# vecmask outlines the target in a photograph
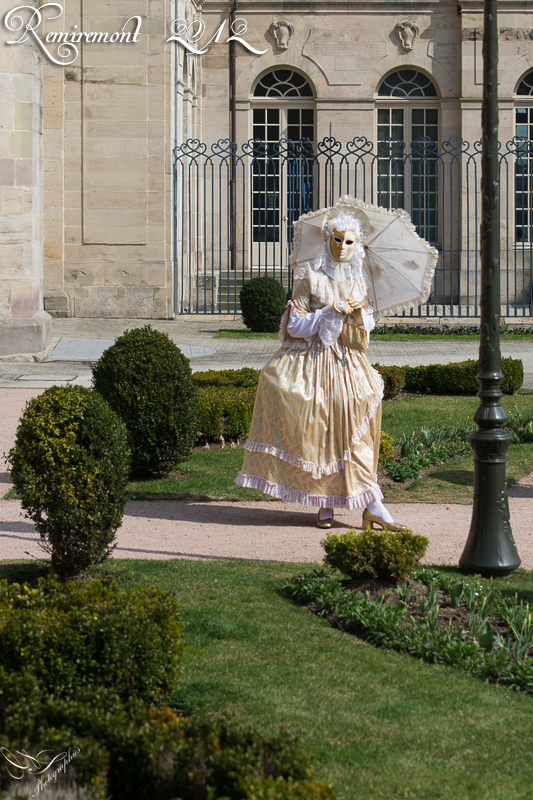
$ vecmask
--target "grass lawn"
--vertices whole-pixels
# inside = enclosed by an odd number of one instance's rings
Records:
[[[401,342],[418,341],[444,341],[452,339],[455,341],[479,342],[479,334],[459,334],[455,335],[449,334],[444,335],[415,333],[411,334],[395,333],[387,333],[385,334],[374,334],[372,339],[376,342],[391,341]],[[278,333],[260,333],[247,330],[222,329],[217,332],[214,339],[278,339]],[[529,343],[533,342],[533,330],[531,335],[506,333],[501,335],[501,342],[524,342]]]
[[[132,483],[129,490],[134,499],[181,499],[188,498],[200,500],[263,500],[267,497],[257,490],[243,489],[232,483],[241,466],[244,455],[243,448],[227,448],[220,450],[196,450],[190,460],[180,467],[184,477]],[[458,425],[471,420],[479,402],[476,397],[448,396],[407,396],[400,400],[386,401],[383,405],[383,429],[395,438],[427,425],[431,427]],[[470,503],[472,498],[473,472],[473,457],[468,454],[438,467],[428,475],[412,484],[408,489],[384,488],[385,499],[389,502],[443,502]],[[533,445],[511,445],[508,455],[508,478],[510,484],[533,471]],[[508,414],[517,407],[524,413],[533,413],[533,392],[502,397],[502,406]]]
[[[210,561],[113,561],[94,571],[114,574],[125,586],[154,583],[177,592],[185,619],[186,646],[183,685],[174,702],[185,709],[232,710],[264,731],[274,731],[282,724],[299,736],[315,767],[315,777],[335,784],[340,800],[523,800],[531,797],[530,741],[533,734],[533,697],[482,683],[456,670],[422,663],[408,656],[380,650],[348,634],[332,629],[326,622],[284,598],[279,591],[284,580],[299,571],[295,564]],[[533,573],[521,571],[497,584],[530,600],[533,596]],[[23,564],[0,564],[0,576],[16,581],[36,575],[43,565],[27,562]]]

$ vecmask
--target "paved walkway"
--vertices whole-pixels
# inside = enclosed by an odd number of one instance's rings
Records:
[[[321,560],[323,532],[316,529],[314,512],[304,507],[279,502],[201,503],[189,501],[146,502],[130,501],[127,506],[122,525],[118,532],[115,558],[217,558],[309,562]],[[54,383],[91,385],[91,363],[126,329],[145,324],[137,320],[60,319],[53,322],[55,347],[51,358],[44,362],[0,361],[0,499],[11,484],[2,456],[13,444],[18,420],[27,400]],[[166,332],[191,360],[193,370],[251,367],[261,368],[278,346],[278,340],[214,339],[218,329],[242,328],[242,322],[229,318],[195,318],[152,322],[153,327]],[[429,537],[430,542],[425,563],[456,564],[464,547],[471,521],[471,507],[462,505],[397,504],[389,506],[394,518]],[[369,360],[386,365],[444,363],[478,357],[478,344],[452,339],[434,342],[382,342],[376,337],[370,347]],[[40,558],[39,538],[32,523],[25,518],[19,502],[0,500],[0,559]],[[510,490],[511,521],[523,567],[533,568],[533,475]],[[533,344],[513,343],[502,346],[503,354],[523,359],[526,376],[525,386],[533,389]],[[341,530],[360,525],[360,513],[340,512],[336,514],[336,528]]]
[[[57,319],[53,320],[54,352],[46,362],[0,361],[0,387],[45,387],[54,384],[76,383],[89,386],[91,381],[91,365],[112,342],[127,329],[144,325],[145,321],[106,319]],[[155,329],[165,332],[191,360],[192,371],[249,367],[260,369],[279,346],[278,339],[215,339],[219,329],[244,329],[241,320],[230,317],[179,317],[175,320],[155,320],[150,323]],[[371,362],[385,365],[412,366],[435,363],[449,363],[478,357],[478,343],[447,337],[441,341],[385,342],[376,337],[371,342],[368,353]],[[502,355],[523,359],[525,373],[524,388],[533,388],[533,343],[502,343]]]

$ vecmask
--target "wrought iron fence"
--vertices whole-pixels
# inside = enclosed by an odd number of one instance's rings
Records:
[[[333,204],[341,195],[349,194],[369,203],[408,210],[420,234],[438,248],[440,256],[429,301],[411,312],[411,316],[477,316],[479,312],[480,270],[479,252],[481,145],[454,138],[440,144],[424,138],[406,144],[392,138],[375,143],[360,137],[345,144],[329,137],[315,145],[308,140],[282,140],[273,144],[253,139],[241,145],[223,139],[210,146],[197,140],[188,140],[174,150],[174,215],[175,313],[237,313],[240,286],[253,276],[272,276],[291,289],[292,277],[289,264],[293,224],[302,213]],[[533,140],[517,138],[500,147],[501,307],[504,316],[530,316],[533,312]]]

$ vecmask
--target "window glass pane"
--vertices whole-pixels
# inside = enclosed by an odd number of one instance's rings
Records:
[[[391,109],[391,120],[393,124],[398,124],[403,125],[404,117],[404,113],[403,109]]]
[[[309,125],[314,125],[314,113],[313,109],[301,109],[301,115],[302,123]]]
[[[517,90],[517,95],[526,95],[533,96],[533,72],[530,72],[521,82]]]
[[[267,119],[269,123],[275,123],[279,122],[279,109],[268,109],[267,112]]]
[[[287,111],[287,122],[290,124],[299,124],[300,120],[300,109],[289,108]]]
[[[425,114],[424,109],[413,109],[412,112],[412,123],[415,124],[424,124],[425,119],[424,121]]]

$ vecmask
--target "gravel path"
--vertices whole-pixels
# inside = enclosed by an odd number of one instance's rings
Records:
[[[272,501],[232,503],[228,502],[206,503],[186,501],[162,501],[150,502],[130,501],[127,506],[122,525],[118,532],[115,557],[160,559],[179,558],[214,558],[300,562],[320,562],[324,553],[320,545],[325,533],[314,526],[315,514],[312,510],[293,504]],[[396,519],[429,538],[430,543],[424,562],[430,564],[456,564],[464,547],[471,521],[471,507],[463,505],[421,504],[389,504],[389,508]],[[42,556],[38,536],[32,523],[26,519],[18,501],[0,500],[0,559],[27,559]],[[533,476],[528,476],[510,490],[511,523],[523,567],[533,569]],[[13,443],[18,420],[27,401],[43,389],[0,388],[0,454],[7,452]],[[361,525],[361,512],[337,512],[335,529],[342,530]],[[8,490],[10,484],[6,466],[3,460],[0,469],[0,497]]]

